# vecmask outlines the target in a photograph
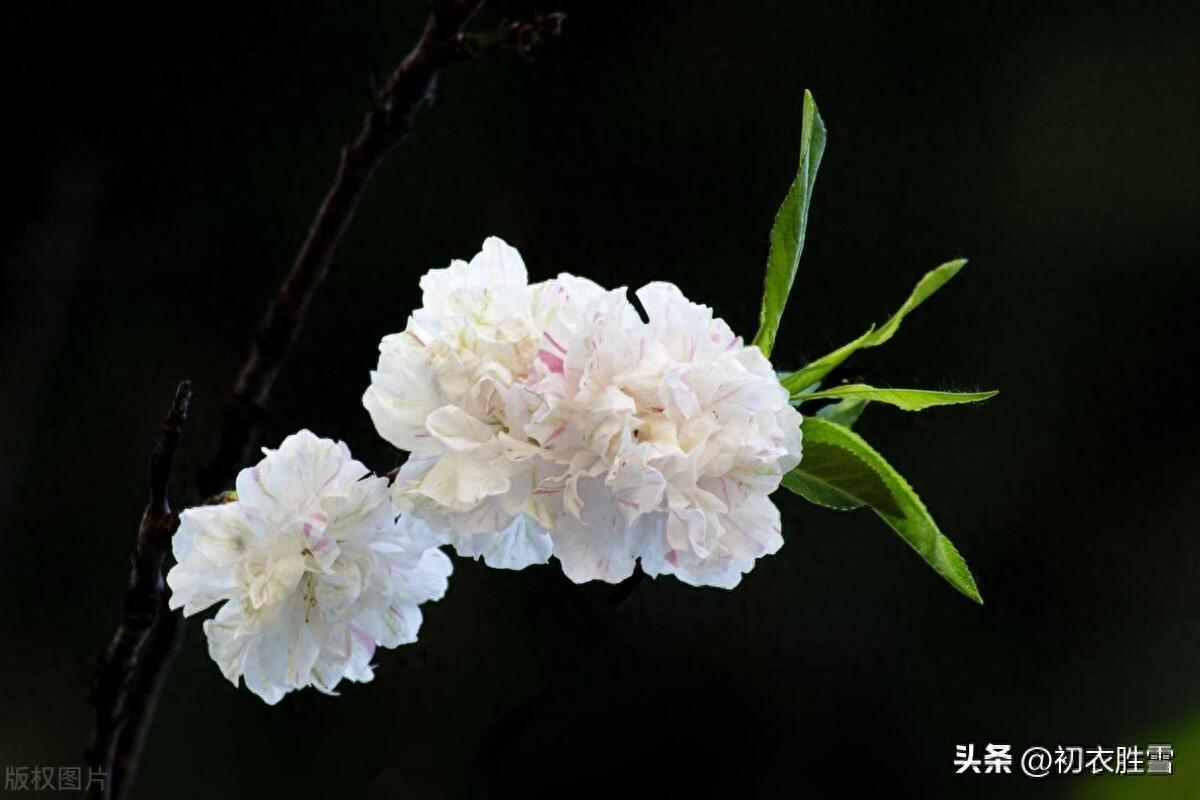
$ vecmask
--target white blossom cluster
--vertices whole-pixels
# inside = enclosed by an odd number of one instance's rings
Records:
[[[345,445],[302,431],[287,438],[278,450],[266,450],[262,462],[241,472],[236,481],[236,502],[185,509],[172,545],[178,563],[167,575],[171,606],[191,615],[222,601],[216,617],[203,623],[211,656],[234,685],[243,677],[248,688],[268,703],[276,703],[290,690],[311,686],[330,694],[341,680],[368,681],[373,677],[371,661],[377,646],[388,648],[415,641],[422,619],[419,604],[442,597],[453,566],[424,527],[397,521],[386,478],[374,477],[352,457]]]
[[[413,313],[404,332],[383,338],[379,363],[363,401],[380,435],[411,455],[390,484],[353,459],[345,445],[301,430],[237,477],[235,501],[185,510],[172,543],[177,564],[168,574],[171,606],[191,615],[222,602],[216,616],[204,623],[210,654],[228,678],[274,704],[293,689],[311,686],[331,694],[341,680],[370,681],[375,649],[415,641],[422,617],[419,605],[444,595],[452,564],[437,547],[444,543],[493,567],[518,569],[556,557],[570,580],[617,582],[631,575],[638,560],[648,575],[671,574],[690,584],[733,588],[760,557],[781,547],[780,515],[768,496],[800,458],[800,417],[761,351],[742,342],[709,308],[692,303],[671,284],[651,283],[636,292],[645,320],[622,289],[612,291],[568,274],[530,286],[520,254],[497,238],[489,238],[476,258],[431,271],[422,278],[423,307]]]
[[[638,558],[648,575],[671,574],[691,584],[733,588],[760,557],[782,546],[779,512],[767,497],[801,457],[800,420],[772,368],[757,348],[745,345],[708,307],[692,303],[672,284],[651,283],[635,293],[647,316],[644,320],[622,289],[612,291],[568,274],[530,286],[520,253],[495,237],[469,262],[457,261],[422,277],[423,307],[413,313],[404,332],[385,336],[364,404],[381,436],[410,455],[391,488],[395,504],[460,554],[483,559],[492,567],[518,569],[556,557],[571,581],[619,581],[631,575]]]

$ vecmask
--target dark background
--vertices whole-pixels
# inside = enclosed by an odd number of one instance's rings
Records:
[[[1200,164],[1200,27],[1179,8],[1153,2],[1082,13],[1075,3],[565,2],[498,0],[481,22],[566,7],[566,37],[527,63],[510,56],[459,66],[443,76],[437,101],[373,182],[276,392],[266,443],[303,426],[347,441],[359,458],[383,471],[397,462],[359,404],[381,335],[402,329],[423,271],[472,254],[490,233],[519,246],[535,280],[568,270],[613,286],[668,279],[752,336],[770,221],[795,168],[802,90],[812,88],[831,133],[813,204],[807,249],[774,361],[794,367],[885,319],[925,270],[959,255],[972,263],[886,346],[855,358],[854,375],[882,385],[1002,389],[984,406],[907,414],[873,407],[859,428],[913,483],[972,566],[988,605],[978,608],[955,593],[871,515],[826,513],[781,492],[787,544],[731,593],[650,581],[619,615],[605,610],[611,587],[569,585],[555,564],[511,574],[459,559],[448,597],[428,607],[419,643],[379,654],[375,683],[345,686],[341,699],[302,691],[273,708],[221,678],[193,621],[152,729],[135,797],[1191,797],[1200,796],[1200,475],[1194,393]],[[256,3],[7,3],[0,12],[3,110],[0,347],[0,757],[4,766],[78,764],[92,724],[84,693],[92,659],[112,632],[145,486],[145,460],[176,380],[189,376],[197,389],[174,494],[184,503],[193,470],[208,455],[217,413],[268,297],[291,260],[371,90],[415,39],[427,7],[417,2]],[[955,743],[1034,745],[1175,744],[1176,776],[1116,779],[952,775]]]

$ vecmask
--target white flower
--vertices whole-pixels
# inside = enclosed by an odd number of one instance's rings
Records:
[[[470,264],[460,261],[423,277],[424,307],[413,314],[404,333],[386,337],[364,401],[381,436],[412,453],[392,486],[398,505],[422,518],[461,554],[482,557],[491,566],[519,568],[556,556],[571,581],[619,581],[630,575],[638,558],[649,575],[672,574],[691,584],[733,587],[761,555],[775,552],[782,544],[778,511],[767,498],[800,456],[800,418],[759,349],[745,346],[709,308],[691,303],[672,284],[652,283],[636,293],[649,317],[644,321],[621,289],[609,293],[590,281],[566,275],[530,286],[518,252],[492,237]]]
[[[760,556],[776,552],[782,544],[779,512],[767,497],[800,458],[800,419],[766,359],[756,347],[746,345],[707,307],[689,302],[673,284],[651,283],[636,293],[649,318],[643,322],[620,289],[592,302],[575,330],[554,338],[564,345],[560,365],[541,364],[533,392],[542,400],[524,430],[561,469],[557,478],[540,486],[561,488],[560,509],[551,528],[555,553],[568,577],[577,582],[594,579],[616,582],[630,576],[638,557],[648,575],[673,574],[691,585],[735,586]]]
[[[394,482],[397,505],[422,517],[438,535],[466,556],[483,557],[490,566],[517,569],[549,559],[552,544],[544,526],[550,522],[537,489],[548,465],[523,433],[508,422],[531,402],[524,384],[545,340],[544,333],[551,320],[574,309],[569,292],[583,296],[603,293],[601,289],[587,281],[549,282],[529,286],[520,253],[497,238],[489,238],[471,262],[454,261],[449,268],[431,270],[422,278],[423,306],[412,314],[405,331],[382,339],[379,363],[363,401],[380,435],[395,446],[412,453]]]
[[[216,617],[203,623],[211,655],[234,685],[244,676],[246,687],[272,705],[290,690],[311,686],[330,694],[342,678],[362,682],[374,677],[370,663],[377,645],[389,648],[415,641],[422,618],[418,604],[443,596],[453,566],[423,525],[396,518],[385,478],[375,477],[350,455],[346,445],[303,431],[286,438],[278,450],[264,449],[265,459],[238,474],[236,502],[184,510],[172,545],[178,564],[169,572],[170,606],[190,615],[225,600]]]

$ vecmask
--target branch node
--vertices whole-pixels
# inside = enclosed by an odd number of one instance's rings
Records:
[[[526,60],[530,60],[534,49],[546,41],[560,36],[566,15],[560,12],[536,16],[527,20],[503,20],[494,30],[471,33],[459,33],[452,41],[453,57],[472,59],[500,50],[512,50]]]

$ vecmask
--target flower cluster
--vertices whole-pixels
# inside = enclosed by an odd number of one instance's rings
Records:
[[[671,574],[690,584],[732,588],[762,555],[775,552],[782,544],[779,513],[767,497],[800,458],[800,418],[760,350],[746,345],[707,307],[689,302],[674,285],[653,282],[636,292],[645,320],[621,289],[612,291],[568,274],[530,286],[520,254],[497,238],[489,238],[476,258],[427,273],[422,279],[423,307],[414,312],[404,332],[385,337],[364,403],[380,435],[410,455],[392,486],[394,501],[461,554],[484,559],[490,566],[517,569],[556,557],[570,580],[617,582],[631,575],[638,558],[648,575]]]
[[[172,545],[178,564],[169,572],[170,606],[191,615],[224,600],[216,616],[204,623],[210,654],[234,685],[243,676],[247,687],[272,705],[290,690],[310,686],[331,694],[342,678],[362,682],[374,677],[370,662],[378,645],[389,648],[415,641],[422,619],[419,604],[443,596],[452,567],[424,526],[397,520],[385,478],[374,477],[352,457],[345,445],[302,431],[287,438],[278,450],[266,450],[262,462],[238,474],[236,501],[184,510]]]
[[[476,258],[427,273],[422,279],[423,307],[413,313],[405,331],[382,339],[379,363],[363,401],[380,435],[411,455],[390,484],[352,459],[346,445],[300,431],[236,478],[236,501],[185,510],[172,544],[178,564],[169,572],[170,605],[188,615],[224,603],[204,627],[211,655],[228,678],[275,704],[290,690],[310,686],[331,693],[342,679],[370,681],[375,648],[414,642],[422,619],[419,604],[443,596],[452,565],[438,547],[443,542],[494,567],[518,569],[556,557],[570,580],[617,582],[631,575],[638,560],[649,575],[671,574],[690,584],[733,588],[759,557],[782,546],[779,512],[767,497],[800,458],[800,417],[761,351],[745,344],[709,308],[690,302],[671,284],[651,283],[635,293],[646,319],[624,294],[567,274],[531,286],[519,253],[497,238],[489,238]]]

